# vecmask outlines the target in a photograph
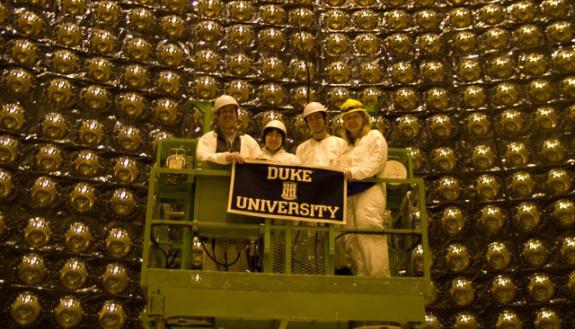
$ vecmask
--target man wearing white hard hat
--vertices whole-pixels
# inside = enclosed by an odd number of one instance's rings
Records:
[[[208,162],[223,165],[228,165],[234,163],[243,164],[245,159],[256,159],[260,157],[261,151],[257,141],[252,137],[239,131],[239,121],[238,117],[239,105],[236,99],[228,95],[221,95],[214,102],[212,120],[212,126],[213,130],[209,131],[199,138],[196,151],[197,160],[201,162]],[[242,272],[247,270],[248,266],[246,258],[240,256],[243,252],[243,247],[229,242],[212,240],[212,255],[218,262],[212,261],[209,257],[204,257],[203,270],[221,270]],[[230,262],[227,260],[235,260]]]
[[[233,163],[244,163],[244,159],[255,159],[259,157],[261,152],[260,148],[256,140],[249,135],[241,133],[238,128],[238,116],[239,104],[233,96],[225,95],[221,95],[214,101],[212,123],[213,130],[206,133],[198,140],[196,155],[199,162],[210,162],[222,165],[227,165]]]
[[[335,168],[338,166],[338,161],[341,151],[346,143],[342,138],[330,135],[327,131],[327,110],[325,106],[317,102],[311,102],[305,106],[303,114],[306,123],[311,133],[311,137],[296,148],[296,155],[301,165],[320,166]]]
[[[388,146],[384,137],[377,129],[371,129],[370,116],[362,103],[354,99],[348,99],[341,105],[341,114],[343,121],[343,127],[340,135],[346,140],[346,145],[342,152],[339,165],[348,180],[347,222],[346,227],[353,229],[384,229],[386,201],[386,188],[384,183],[353,182],[360,180],[376,177],[383,177],[384,168],[387,160]],[[389,268],[387,236],[383,235],[372,235],[348,234],[338,239],[338,260],[342,261],[344,254],[351,263],[354,274],[364,276],[371,276],[386,277],[390,275]]]
[[[287,136],[287,130],[285,124],[279,120],[271,120],[266,124],[262,130],[262,140],[265,146],[262,150],[261,158],[275,163],[291,165],[289,164],[297,164],[298,162],[297,158],[294,154],[286,152],[283,147],[285,141]]]

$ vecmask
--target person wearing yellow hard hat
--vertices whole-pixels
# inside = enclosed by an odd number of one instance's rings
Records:
[[[296,150],[296,155],[300,164],[314,166],[321,166],[335,168],[337,167],[339,156],[341,151],[345,145],[345,141],[337,136],[330,135],[327,130],[327,110],[325,106],[318,102],[311,102],[304,107],[303,116],[306,123],[311,133],[311,137],[299,145]]]
[[[376,177],[382,177],[387,158],[388,146],[384,137],[377,129],[371,129],[370,116],[362,103],[354,99],[348,99],[341,106],[341,115],[343,122],[343,127],[340,134],[346,142],[346,146],[342,151],[339,163],[339,168],[344,171],[345,176],[348,180],[347,223],[347,228],[358,229],[384,229],[386,202],[386,189],[383,183],[356,182],[364,179]],[[338,240],[338,253],[339,267],[346,260],[351,262],[352,269],[355,275],[384,277],[390,275],[388,255],[387,236],[383,235],[366,235],[348,234]]]
[[[244,159],[255,159],[260,156],[261,150],[256,140],[252,137],[239,131],[239,121],[238,116],[239,104],[234,97],[227,95],[221,95],[214,101],[213,112],[213,130],[206,133],[199,138],[196,150],[196,155],[199,162],[210,162],[222,165],[227,165],[233,163],[244,163]]]
[[[262,130],[262,140],[265,145],[262,150],[261,158],[273,162],[281,164],[298,164],[297,156],[284,150],[283,146],[287,137],[287,129],[284,123],[279,120],[270,120],[264,127]]]

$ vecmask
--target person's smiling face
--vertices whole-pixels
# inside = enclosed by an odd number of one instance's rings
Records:
[[[234,105],[227,105],[219,109],[218,114],[218,124],[220,128],[225,129],[232,129],[236,127],[238,122],[238,118],[237,107]]]
[[[360,137],[359,136],[363,128],[364,123],[364,119],[362,115],[358,112],[351,112],[353,113],[346,114],[343,116],[343,120],[345,128],[350,132],[352,136],[356,137]]]
[[[325,119],[323,113],[319,112],[318,112],[308,115],[305,119],[309,128],[313,134],[318,134],[323,132],[325,128]]]
[[[283,135],[276,129],[271,129],[270,131],[266,133],[265,138],[265,142],[264,140],[267,149],[273,152],[274,152],[278,151],[281,147],[283,142]]]

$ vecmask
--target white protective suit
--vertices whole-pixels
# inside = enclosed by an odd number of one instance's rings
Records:
[[[346,145],[346,141],[339,137],[330,135],[320,141],[310,138],[298,146],[296,150],[296,156],[301,165],[327,167],[333,169],[338,169],[338,163],[341,152]],[[293,255],[294,258],[301,257],[305,258],[306,267],[314,273],[323,273],[325,263],[320,256],[313,251],[318,249],[320,243],[324,243],[325,236],[323,234],[311,231],[307,231],[306,235],[302,237],[295,237],[293,243],[303,250],[307,250],[307,253]],[[317,226],[317,224],[301,224],[306,225]],[[315,257],[320,257],[317,261]],[[298,270],[297,265],[295,270]]]
[[[331,135],[319,141],[312,138],[308,139],[297,147],[296,152],[296,156],[300,164],[304,165],[330,167],[335,169],[338,168],[338,163],[341,152],[347,143],[342,138]]]
[[[248,264],[245,255],[245,244],[232,241],[218,241],[213,244],[207,244],[206,246],[211,254],[221,263],[227,262],[231,263],[239,256],[238,261],[234,264],[229,266],[228,271],[239,272],[245,272],[248,268]],[[225,159],[230,152],[217,152],[218,134],[213,130],[206,133],[199,138],[196,150],[196,157],[199,162],[209,162],[224,165],[228,165],[231,163]],[[247,159],[257,159],[261,154],[261,150],[256,140],[247,134],[243,134],[238,137],[240,140],[240,154]],[[224,267],[219,266],[206,256],[204,256],[203,263],[203,270],[224,270]]]
[[[268,149],[265,146],[262,150],[261,158],[270,162],[286,165],[299,164],[297,157],[293,154],[286,151],[282,148],[275,153],[274,154],[270,153]],[[271,237],[272,255],[274,264],[278,264],[284,262],[284,246],[282,245],[286,230],[273,230],[272,228]],[[277,219],[273,220],[273,225],[285,225],[287,221],[285,220],[278,220]]]
[[[343,249],[351,264],[354,274],[362,276],[390,276],[388,254],[387,235],[366,235],[348,234],[337,240],[339,250]],[[351,171],[353,180],[360,180],[376,176],[381,177],[387,160],[388,147],[385,139],[379,131],[371,130],[368,134],[356,140],[355,145],[348,144],[341,154],[339,169]],[[347,221],[346,228],[353,229],[384,229],[384,212],[386,208],[386,193],[385,184],[381,183],[372,186],[362,192],[348,197],[347,206]]]
[[[264,147],[261,154],[261,158],[268,161],[280,164],[289,165],[293,164],[297,164],[299,163],[297,158],[294,154],[286,152],[283,148],[272,154],[271,152]]]
[[[217,133],[213,130],[206,133],[199,138],[196,150],[196,157],[199,162],[204,162],[206,161],[222,165],[227,165],[231,163],[225,158],[230,152],[216,152],[217,146]],[[243,134],[239,136],[241,144],[240,154],[247,159],[257,159],[261,155],[261,150],[256,140],[252,137],[246,134]]]

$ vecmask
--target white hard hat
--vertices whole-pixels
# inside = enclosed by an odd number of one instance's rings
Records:
[[[262,138],[266,137],[265,136],[266,130],[274,128],[280,130],[282,133],[283,131],[284,139],[287,135],[287,130],[285,125],[282,121],[278,120],[270,120],[264,127],[262,130]]]
[[[229,105],[235,105],[237,109],[238,107],[239,109],[239,104],[235,98],[231,96],[227,95],[222,95],[215,99],[213,108],[213,112],[216,113],[223,107]]]
[[[311,114],[318,112],[322,112],[326,113],[327,111],[326,107],[320,103],[318,102],[311,102],[304,107],[304,111],[303,114],[304,118]]]

